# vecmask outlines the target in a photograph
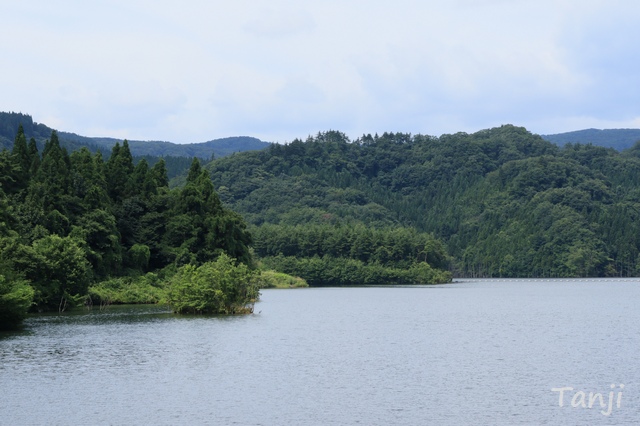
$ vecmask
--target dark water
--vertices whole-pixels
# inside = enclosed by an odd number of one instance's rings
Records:
[[[30,317],[23,332],[0,336],[0,425],[56,424],[392,425],[640,424],[640,280],[622,280],[539,280],[467,281],[444,286],[265,290],[254,315],[233,317],[177,317],[157,307],[113,307],[105,312]],[[590,392],[600,392],[607,406],[611,384],[615,385],[611,415],[605,417],[597,399],[593,408],[572,407],[572,400],[577,391],[585,391],[587,406]],[[559,394],[551,388],[574,387],[564,393],[563,407],[559,407]],[[620,409],[615,403],[621,391]]]

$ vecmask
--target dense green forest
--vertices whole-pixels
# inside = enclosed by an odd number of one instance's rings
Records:
[[[197,159],[188,160],[188,170],[178,179],[180,186],[170,189],[166,159],[152,156],[133,157],[128,141],[115,144],[108,155],[83,147],[69,153],[53,130],[42,147],[19,126],[10,150],[0,151],[0,324],[15,321],[29,309],[58,310],[81,303],[170,302],[181,312],[242,312],[247,299],[257,295],[255,288],[228,283],[258,283],[257,270],[273,269],[262,282],[278,280],[281,272],[301,277],[311,285],[405,284],[447,282],[453,276],[508,277],[637,276],[640,272],[640,142],[622,152],[598,146],[566,143],[562,148],[520,127],[507,125],[470,134],[433,136],[390,133],[363,136],[353,141],[340,132],[330,131],[290,143],[209,160],[203,168]],[[176,159],[175,174],[187,167],[187,159]],[[304,282],[283,275],[292,287]]]
[[[354,244],[367,231],[375,241],[390,231],[431,235],[443,241],[450,256],[450,269],[458,276],[489,277],[635,276],[640,272],[640,144],[624,152],[591,145],[567,144],[562,149],[523,128],[507,125],[471,134],[460,133],[438,137],[392,133],[365,135],[352,142],[341,132],[330,131],[258,152],[248,152],[216,160],[207,166],[223,202],[246,217],[256,241],[256,252],[272,263],[309,279],[309,273],[322,268],[319,259],[335,256],[351,261],[384,263],[379,253],[386,244],[378,241],[364,243],[373,253],[363,257],[355,253]],[[329,241],[339,235],[350,250],[333,253],[326,247],[307,248],[314,240]],[[403,253],[403,259],[419,259],[420,243]]]
[[[194,157],[198,158],[203,165],[215,157],[222,157],[243,151],[264,149],[270,144],[251,137],[228,137],[201,143],[181,144],[158,141],[127,141],[135,166],[141,159],[145,159],[150,167],[162,159],[165,164],[168,178],[172,180],[186,173]],[[34,122],[29,114],[0,112],[0,150],[5,149],[12,150],[15,136],[21,125],[27,140],[33,138],[39,151],[42,151],[53,129],[43,124]],[[59,144],[69,152],[76,151],[84,147],[94,154],[100,152],[106,161],[113,148],[119,140],[112,138],[88,137],[66,132],[57,132]],[[176,179],[171,186],[184,185],[184,179]]]
[[[85,146],[71,153],[61,146],[57,133],[53,130],[41,153],[34,138],[28,141],[20,125],[11,150],[0,151],[0,328],[15,326],[29,310],[63,310],[80,305],[119,303],[168,303],[177,312],[241,313],[253,309],[247,305],[256,300],[258,286],[306,286],[305,277],[311,285],[324,285],[409,283],[424,284],[450,281],[451,273],[444,271],[449,261],[444,246],[431,235],[396,226],[377,228],[363,222],[357,226],[341,227],[339,223],[292,227],[265,226],[254,229],[260,241],[255,243],[242,217],[223,204],[207,171],[197,158],[193,158],[180,188],[170,189],[165,159],[141,157],[135,162],[127,141],[115,145],[106,161],[100,149],[94,154]]]
[[[242,218],[222,205],[207,172],[202,169],[198,160],[193,159],[183,187],[170,191],[165,163],[162,159],[150,167],[144,158],[135,165],[127,141],[115,145],[108,160],[104,161],[101,152],[92,155],[86,147],[70,154],[61,145],[54,130],[40,154],[33,138],[28,142],[20,126],[12,150],[0,151],[0,328],[19,321],[28,308],[39,310],[64,310],[68,306],[89,303],[108,303],[113,293],[140,290],[150,294],[166,280],[171,278],[170,285],[180,286],[172,276],[190,277],[181,267],[200,267],[232,276],[235,272],[225,263],[206,265],[224,255],[239,265],[252,266],[251,237]],[[210,289],[220,305],[206,304],[207,311],[238,311],[240,301],[219,289]],[[255,296],[255,292],[244,289],[243,297]],[[169,300],[180,306],[175,297]]]

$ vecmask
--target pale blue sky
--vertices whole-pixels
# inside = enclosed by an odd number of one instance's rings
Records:
[[[248,135],[268,141],[285,142],[329,129],[341,130],[354,139],[364,133],[395,131],[436,135],[461,131],[471,132],[508,123],[524,126],[535,133],[553,133],[588,128],[640,128],[640,2],[633,0],[493,0],[296,1],[104,0],[88,1],[0,0],[0,61],[0,110],[30,113],[36,121],[81,135],[196,143],[227,136]]]

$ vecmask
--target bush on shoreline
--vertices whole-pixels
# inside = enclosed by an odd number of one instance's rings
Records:
[[[26,280],[11,280],[0,274],[0,330],[11,329],[16,328],[27,315],[27,311],[33,302],[34,294],[34,290]]]
[[[164,285],[155,273],[148,273],[138,277],[123,277],[106,280],[89,287],[88,296],[90,305],[97,304],[101,305],[118,304],[156,304],[162,301],[165,295]]]
[[[257,283],[260,288],[268,289],[271,288],[300,288],[309,287],[308,283],[303,278],[272,270],[267,270],[261,272],[257,279]]]
[[[179,268],[176,274],[168,280],[166,292],[166,302],[175,313],[214,314],[230,314],[249,313],[253,312],[253,305],[259,296],[259,290],[255,279],[256,271],[251,270],[244,264],[236,265],[233,259],[226,254],[222,254],[214,261],[205,263],[198,267],[189,264]]]

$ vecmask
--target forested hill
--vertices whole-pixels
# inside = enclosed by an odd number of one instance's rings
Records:
[[[213,156],[220,157],[243,151],[264,149],[270,143],[261,141],[256,138],[244,136],[238,136],[212,140],[200,143],[182,144],[160,141],[140,141],[132,140],[128,141],[131,152],[134,157],[150,156],[157,157],[187,157],[191,159],[195,157],[207,160]],[[27,139],[34,138],[40,150],[44,147],[46,141],[52,133],[52,129],[42,123],[35,123],[30,115],[17,113],[0,112],[0,151],[3,147],[12,150],[14,139],[18,131],[19,126],[22,125]],[[106,158],[116,143],[123,141],[113,138],[88,137],[66,132],[59,131],[58,136],[61,145],[71,152],[86,146],[92,152],[101,151]]]
[[[164,159],[151,166],[143,158],[135,166],[127,141],[115,145],[106,162],[100,152],[92,155],[86,147],[72,153],[61,147],[55,130],[40,153],[33,139],[29,143],[19,126],[13,151],[0,150],[0,329],[12,328],[21,321],[28,309],[64,311],[67,307],[94,303],[111,303],[114,297],[119,301],[156,302],[166,297],[174,310],[181,311],[230,313],[242,311],[255,294],[255,285],[249,282],[252,257],[249,247],[252,241],[242,217],[222,206],[207,172],[202,169],[198,159],[193,159],[184,187],[170,190]],[[200,283],[207,274],[225,274],[224,287],[199,286],[189,281],[200,273]],[[206,268],[195,275],[197,266]]]
[[[274,145],[263,151],[248,152],[216,160],[207,166],[222,200],[252,223],[257,255],[292,257],[297,250],[322,256],[321,240],[335,228],[348,235],[363,227],[371,229],[390,229],[394,227],[432,233],[446,243],[456,274],[464,276],[545,277],[550,276],[630,276],[640,273],[640,144],[624,152],[591,145],[571,145],[561,148],[522,128],[508,125],[471,134],[461,133],[437,137],[396,133],[362,137],[352,142],[342,133],[331,131],[284,145]],[[383,252],[384,242],[376,250]]]
[[[541,135],[544,139],[562,146],[568,143],[572,143],[591,144],[599,146],[614,148],[619,151],[631,148],[636,142],[640,141],[640,129],[607,129],[603,130],[597,129],[587,129],[577,131],[548,135]]]
[[[203,170],[197,158],[192,159],[183,187],[170,189],[164,158],[152,166],[143,158],[135,165],[127,140],[115,145],[106,161],[101,152],[93,154],[85,147],[71,153],[61,146],[54,130],[40,153],[33,138],[28,143],[23,128],[19,126],[12,150],[0,149],[0,330],[16,327],[30,309],[63,311],[71,306],[117,303],[143,303],[165,301],[177,312],[248,313],[257,296],[257,286],[278,283],[299,284],[303,281],[278,272],[290,272],[307,279],[313,285],[378,284],[431,284],[451,281],[451,274],[445,270],[448,260],[443,245],[432,236],[409,228],[376,229],[362,225],[345,228],[323,226],[296,228],[261,227],[254,246],[259,257],[256,263],[251,247],[254,240],[241,216],[223,206],[207,171]],[[267,267],[265,279],[255,269]],[[282,245],[283,238],[292,238],[291,242]],[[250,164],[243,164],[243,170],[248,173]]]
[[[223,157],[234,153],[253,150],[258,150],[266,148],[269,144],[256,138],[244,136],[237,136],[217,139],[201,143],[179,144],[161,141],[128,141],[133,156],[169,156],[208,159],[212,157]],[[116,143],[122,141],[112,138],[89,138],[90,142],[110,150]],[[71,134],[62,132],[60,137],[72,141],[79,138],[81,140],[86,138]]]

